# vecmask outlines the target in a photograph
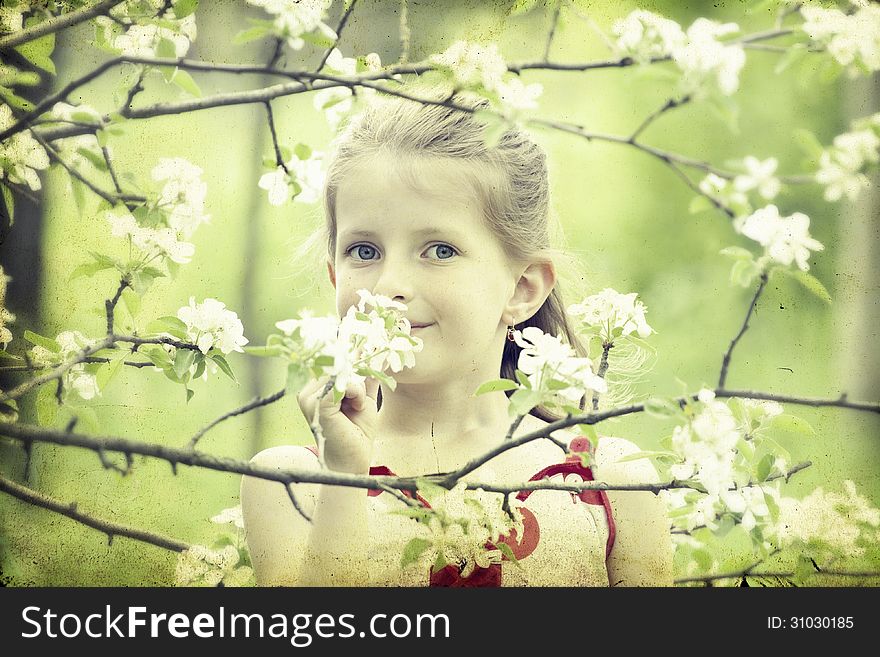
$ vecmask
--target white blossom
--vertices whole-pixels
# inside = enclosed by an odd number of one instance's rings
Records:
[[[239,566],[240,554],[235,546],[227,545],[220,550],[214,550],[201,545],[193,545],[180,553],[176,567],[175,584],[179,586],[192,586],[197,585],[218,586],[221,582],[226,586],[242,585],[250,579],[253,573],[252,569],[247,566]]]
[[[63,102],[59,102],[52,106],[51,112],[57,118],[66,121],[88,122],[99,125],[103,124],[103,118],[100,112],[99,112],[87,104],[73,105]],[[74,118],[75,114],[79,116]]]
[[[59,353],[54,354],[36,346],[32,352],[36,357],[36,362],[49,362],[53,366],[68,362],[79,356],[82,351],[93,344],[94,340],[88,338],[78,331],[65,331],[57,335],[55,341],[61,348]],[[89,400],[100,394],[95,375],[85,371],[85,363],[78,363],[68,369],[64,374],[62,381],[65,393],[74,392],[84,400]]]
[[[880,527],[880,510],[871,506],[867,499],[858,494],[854,483],[847,479],[844,483],[845,494],[824,491],[823,487],[818,487],[801,500],[785,497],[779,499],[779,517],[775,528],[775,537],[782,547],[810,548],[822,551],[823,556],[842,553],[846,556],[857,557],[864,553],[865,544],[875,543],[880,536],[876,530]]]
[[[429,58],[431,62],[452,72],[456,84],[463,88],[472,89],[481,87],[488,91],[495,91],[502,81],[502,77],[507,71],[506,65],[497,45],[493,43],[486,44],[463,41],[457,41],[442,53],[433,55]]]
[[[33,137],[29,131],[25,130],[14,134],[0,144],[0,180],[5,179],[12,183],[27,185],[31,190],[36,191],[41,189],[41,181],[36,171],[46,169],[49,165],[49,159],[45,150]],[[0,106],[0,132],[15,125],[16,120],[10,107],[5,103]]]
[[[248,4],[262,8],[268,13],[274,17],[273,23],[277,35],[285,39],[288,45],[295,50],[299,50],[305,45],[305,41],[300,37],[304,34],[310,33],[317,29],[325,36],[335,42],[338,38],[335,32],[324,21],[326,11],[332,4],[332,0],[247,0]]]
[[[155,23],[137,24],[131,25],[125,32],[114,37],[111,43],[111,47],[122,55],[130,57],[158,57],[158,48],[163,40],[173,43],[174,50],[174,57],[181,58],[188,52],[191,42],[195,40],[197,30],[194,15],[190,15],[180,20],[173,20],[173,11],[168,19],[168,12],[163,17],[161,26]],[[112,28],[113,23],[106,23],[111,20],[104,18],[105,29]]]
[[[869,186],[869,181],[863,171],[866,166],[880,161],[880,138],[877,133],[880,123],[874,126],[874,116],[862,122],[865,127],[836,136],[832,146],[822,152],[816,177],[817,182],[825,186],[824,198],[829,201],[837,201],[845,195],[851,200],[855,200],[863,189]]]
[[[723,95],[731,95],[739,88],[739,73],[745,63],[746,57],[743,47],[738,44],[726,45],[717,38],[739,31],[739,27],[734,23],[721,24],[704,18],[699,18],[687,29],[687,44],[672,49],[672,57],[682,72],[682,92],[702,97],[710,87],[715,85]]]
[[[748,156],[742,161],[748,173],[736,177],[733,182],[734,188],[740,192],[746,192],[756,189],[763,198],[771,200],[778,195],[781,185],[779,179],[774,176],[779,162],[775,157],[762,161],[752,156]]]
[[[503,80],[497,84],[497,91],[501,105],[509,110],[516,111],[528,109],[536,109],[538,106],[537,99],[543,92],[543,85],[536,83],[525,85],[518,76],[514,76],[506,81]]]
[[[231,524],[240,529],[244,529],[244,524],[241,505],[224,509],[218,514],[210,518],[211,522],[218,524]]]
[[[811,251],[823,250],[824,246],[809,235],[809,217],[802,213],[795,213],[787,217],[780,216],[778,208],[771,204],[747,216],[737,218],[734,222],[734,226],[737,231],[761,244],[770,258],[779,263],[787,266],[795,262],[801,270],[805,271],[809,269],[808,259]]]
[[[680,25],[674,21],[645,10],[634,10],[623,19],[616,21],[612,27],[612,32],[616,36],[615,49],[619,57],[629,57],[639,63],[647,63],[653,59],[667,56],[677,49],[683,47],[686,42],[686,36]]]
[[[147,261],[158,255],[167,257],[174,262],[181,264],[189,263],[196,249],[193,244],[180,240],[176,231],[170,227],[148,228],[140,226],[134,217],[125,208],[121,208],[116,211],[108,211],[106,215],[111,225],[111,232],[114,237],[129,237],[134,246],[144,252]]]
[[[515,341],[522,349],[519,355],[517,366],[527,377],[533,390],[549,391],[551,382],[559,382],[568,386],[554,392],[576,405],[587,391],[607,392],[607,383],[594,373],[590,359],[575,357],[573,348],[562,341],[560,337],[544,333],[539,327],[529,326],[520,331],[514,329],[513,336]]]
[[[275,169],[262,175],[258,182],[258,188],[268,191],[268,199],[270,204],[274,206],[281,206],[287,201],[291,193],[290,184],[290,177],[281,165]]]
[[[637,300],[637,293],[622,294],[610,288],[606,288],[599,293],[586,298],[580,303],[569,306],[568,311],[572,316],[579,319],[582,326],[588,329],[596,329],[605,343],[612,342],[617,335],[627,336],[636,331],[641,338],[645,338],[655,331],[647,324],[645,316],[646,309],[643,303]]]
[[[801,28],[815,44],[825,47],[831,56],[853,77],[861,71],[880,71],[880,8],[874,4],[865,4],[849,15],[835,8],[826,8],[808,5],[799,10],[805,21]]]
[[[744,192],[737,190],[733,182],[714,173],[709,173],[699,184],[699,189],[704,194],[714,199],[726,207],[736,211],[751,210],[747,196]]]
[[[317,202],[320,198],[326,174],[324,167],[324,153],[320,151],[313,151],[307,159],[303,160],[295,156],[284,165],[287,169],[279,165],[273,170],[262,175],[258,183],[258,187],[267,191],[269,203],[274,206],[284,205],[293,195],[295,189],[291,186],[294,182],[300,189],[293,198],[297,202],[309,204]]]
[[[183,235],[184,239],[189,239],[200,224],[209,222],[210,216],[204,213],[204,206],[207,193],[207,184],[201,180],[203,170],[182,158],[161,158],[150,174],[156,182],[164,182],[158,201],[160,207],[168,212],[168,225]]]
[[[199,350],[204,354],[216,347],[225,355],[233,351],[243,352],[242,346],[250,341],[243,336],[243,326],[236,313],[227,309],[224,303],[212,298],[205,299],[202,303],[196,305],[194,297],[190,297],[189,305],[181,307],[177,313],[177,317],[187,325],[187,338],[198,346]]]

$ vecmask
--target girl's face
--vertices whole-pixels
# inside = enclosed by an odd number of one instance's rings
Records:
[[[394,159],[383,154],[361,164],[342,181],[336,196],[337,235],[334,265],[337,310],[341,316],[359,300],[355,290],[363,288],[407,304],[407,317],[414,326],[413,334],[424,341],[424,350],[416,355],[416,367],[394,375],[401,382],[452,380],[468,373],[497,375],[506,324],[511,320],[504,309],[514,292],[516,280],[511,264],[493,233],[484,225],[482,208],[464,178],[450,169],[457,165],[421,157],[414,164],[418,190],[400,179]]]

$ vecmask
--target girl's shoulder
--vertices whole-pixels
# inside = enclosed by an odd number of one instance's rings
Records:
[[[279,469],[303,467],[311,467],[317,465],[318,461],[316,454],[306,446],[294,445],[279,445],[262,450],[252,457],[250,461],[254,465]]]

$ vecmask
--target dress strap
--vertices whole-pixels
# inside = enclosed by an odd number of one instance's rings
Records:
[[[554,464],[541,470],[531,477],[530,481],[537,481],[560,474],[565,478],[568,474],[576,474],[584,481],[595,481],[591,467],[583,466],[579,453],[593,453],[592,445],[586,437],[578,437],[573,439],[569,445],[569,453],[563,463]],[[579,497],[582,502],[589,504],[602,505],[605,511],[609,530],[608,538],[606,544],[606,561],[610,554],[615,540],[616,530],[611,506],[605,491],[599,490],[584,490],[577,494],[572,493],[572,498]],[[532,490],[520,491],[516,497],[520,501],[525,501],[533,491]]]

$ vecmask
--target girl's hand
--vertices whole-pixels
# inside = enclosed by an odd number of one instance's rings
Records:
[[[350,382],[340,403],[334,405],[332,390],[319,401],[319,397],[330,378],[325,376],[307,384],[296,397],[307,422],[312,423],[317,405],[318,418],[324,438],[323,454],[324,462],[329,469],[357,474],[368,474],[370,465],[377,415],[377,397],[379,381],[368,377],[364,383]]]

